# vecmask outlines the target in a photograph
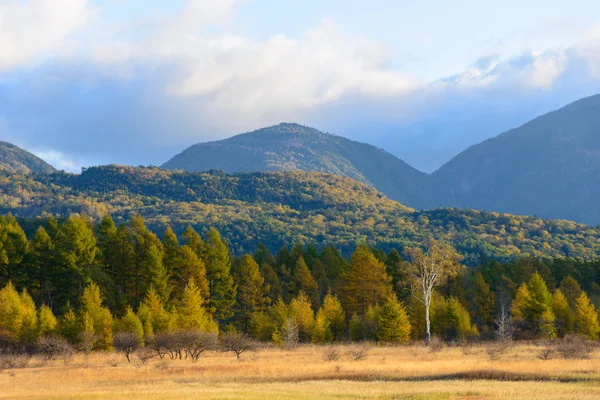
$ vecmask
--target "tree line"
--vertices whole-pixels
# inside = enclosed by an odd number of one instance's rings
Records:
[[[259,340],[281,344],[303,342],[322,343],[351,340],[374,340],[399,343],[414,339],[430,340],[432,334],[449,341],[476,339],[550,339],[577,333],[596,340],[600,334],[599,316],[596,308],[600,295],[600,263],[565,259],[545,260],[524,257],[505,264],[489,259],[472,268],[463,267],[461,257],[451,245],[427,239],[420,248],[385,251],[359,244],[347,259],[333,246],[318,247],[309,243],[284,246],[274,255],[262,244],[253,253],[235,257],[216,229],[209,229],[202,235],[189,226],[179,238],[169,227],[159,236],[147,228],[140,216],[118,226],[109,215],[97,223],[81,215],[73,215],[63,221],[51,217],[29,238],[15,217],[8,215],[0,219],[0,340],[24,346],[49,335],[59,335],[73,343],[96,349],[112,349],[116,334],[134,334],[143,344],[169,332],[237,332]]]

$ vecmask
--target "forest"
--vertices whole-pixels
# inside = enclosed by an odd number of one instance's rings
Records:
[[[253,252],[235,256],[218,231],[212,227],[203,236],[189,226],[179,237],[170,227],[159,235],[147,228],[141,216],[117,225],[109,215],[94,223],[91,218],[74,214],[63,220],[48,217],[29,238],[16,218],[9,214],[0,218],[0,341],[11,346],[27,346],[49,336],[59,336],[76,345],[91,349],[111,350],[117,337],[133,334],[139,343],[154,343],[162,335],[174,332],[236,333],[258,340],[277,344],[296,343],[325,343],[339,341],[375,341],[399,343],[430,338],[428,333],[447,342],[458,341],[504,339],[553,339],[576,333],[596,340],[600,334],[599,316],[596,307],[600,302],[600,262],[562,258],[550,259],[524,257],[508,262],[485,260],[475,267],[465,267],[462,256],[449,244],[428,240],[423,247],[386,250],[358,244],[347,259],[336,247],[302,243],[283,246],[273,255],[265,245],[258,245]]]
[[[51,216],[64,219],[75,213],[92,217],[96,222],[109,213],[117,224],[129,222],[135,215],[141,215],[150,229],[161,234],[169,226],[180,236],[190,226],[202,234],[213,226],[225,237],[233,254],[237,256],[254,251],[262,243],[273,253],[286,244],[298,242],[323,246],[334,245],[347,258],[359,242],[388,251],[421,246],[427,237],[432,236],[455,247],[466,265],[475,266],[484,258],[508,261],[527,255],[544,258],[564,257],[594,260],[600,257],[600,231],[595,227],[560,220],[552,221],[531,217],[472,210],[440,209],[417,211],[389,199],[371,187],[350,179],[322,173],[288,172],[228,174],[218,171],[202,173],[163,170],[152,167],[113,166],[86,168],[81,174],[64,173],[23,175],[0,171],[0,214],[11,213],[21,221],[27,234],[33,234],[37,228],[35,218]]]

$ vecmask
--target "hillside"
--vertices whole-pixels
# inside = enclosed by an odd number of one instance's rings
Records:
[[[164,164],[163,168],[172,170],[176,169],[199,172],[211,170],[221,170],[227,173],[250,172],[267,172],[296,170],[331,173],[351,178],[374,187],[390,198],[417,209],[429,208],[434,205],[435,186],[431,177],[417,170],[391,154],[373,146],[326,133],[296,124],[282,124],[243,134],[224,140],[194,145]]]
[[[65,216],[75,212],[98,218],[108,213],[121,223],[139,212],[158,233],[169,223],[180,233],[189,224],[202,231],[211,226],[218,228],[236,252],[253,250],[260,241],[274,251],[284,244],[297,241],[336,245],[347,253],[358,243],[365,242],[385,248],[421,245],[425,237],[430,235],[453,243],[471,265],[485,257],[505,259],[524,254],[594,258],[600,255],[600,230],[566,221],[546,221],[534,218],[492,213],[446,209],[417,212],[385,197],[372,188],[351,179],[329,174],[298,172],[246,173],[227,175],[223,173],[197,173],[117,166],[87,168],[80,176],[63,172],[50,175],[25,175],[0,173],[0,213],[12,213],[19,217],[30,218],[50,214]]]
[[[594,225],[600,224],[600,208],[597,203],[600,196],[600,95],[578,101],[559,110],[540,117],[518,128],[470,148],[460,154],[433,174],[437,181],[445,183],[451,199],[441,199],[438,204],[442,205],[538,216],[545,218],[562,218]]]
[[[11,172],[26,173],[41,173],[46,174],[54,172],[56,171],[53,167],[36,156],[10,143],[0,141],[0,169],[7,170]]]

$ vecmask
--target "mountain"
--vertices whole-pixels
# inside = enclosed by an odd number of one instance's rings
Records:
[[[600,197],[600,95],[578,101],[559,110],[540,117],[516,129],[512,130],[465,150],[433,174],[434,178],[445,185],[450,197],[440,200],[439,205],[539,216],[545,218],[562,218],[595,225],[600,224],[600,207],[598,201]]]
[[[201,232],[214,225],[230,243],[235,254],[254,250],[262,242],[273,252],[285,244],[297,242],[335,245],[348,255],[358,243],[368,243],[386,249],[419,246],[430,236],[452,243],[465,258],[466,264],[477,264],[482,257],[505,260],[524,254],[546,257],[568,256],[594,259],[600,255],[600,229],[567,221],[547,221],[535,218],[467,210],[446,209],[416,211],[388,198],[369,186],[351,179],[331,174],[300,172],[241,173],[227,174],[221,172],[199,173],[119,166],[87,168],[79,175],[60,172],[49,175],[25,175],[0,171],[0,214],[11,213],[18,217],[30,219],[51,214],[62,218],[76,212],[98,220],[109,212],[118,223],[126,221],[136,214],[143,216],[149,226],[160,235],[169,224],[180,234],[189,224]]]
[[[221,170],[227,173],[250,172],[265,172],[297,170],[335,174],[351,178],[376,188],[390,198],[412,207],[420,209],[432,207],[436,202],[436,185],[428,175],[417,170],[391,154],[376,147],[319,131],[315,129],[295,124],[286,123],[243,134],[224,140],[194,145],[161,166],[166,169],[202,172],[210,170]]]
[[[10,143],[0,141],[0,169],[8,170],[12,172],[29,173],[38,173],[49,174],[56,171],[52,166],[36,156]]]

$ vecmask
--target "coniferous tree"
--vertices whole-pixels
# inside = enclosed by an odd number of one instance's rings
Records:
[[[46,304],[52,308],[55,289],[52,284],[53,283],[54,253],[54,246],[52,239],[43,226],[40,226],[37,231],[30,244],[29,262],[29,266],[28,270],[32,275],[29,280],[29,287],[35,297],[39,303]]]
[[[174,328],[175,324],[172,314],[165,310],[164,305],[157,293],[153,288],[150,288],[147,293],[138,310],[138,317],[139,317],[143,327],[146,339],[151,338],[156,334],[164,332]]]
[[[341,288],[341,294],[346,311],[351,314],[355,314],[361,319],[362,323],[363,338],[366,340],[367,335],[365,321],[367,312],[370,308],[382,303],[389,297],[392,291],[391,284],[391,279],[387,274],[385,265],[376,259],[367,246],[359,246],[352,255],[350,261],[350,265],[344,275],[344,282]]]
[[[164,302],[168,301],[171,290],[169,283],[169,277],[167,269],[162,262],[163,257],[162,252],[155,244],[151,244],[147,250],[145,264],[143,293],[145,294],[151,286],[154,288],[157,294]]]
[[[525,320],[526,308],[529,301],[530,296],[528,288],[526,283],[522,283],[518,289],[514,300],[512,303],[511,312],[512,316],[516,323],[523,324]]]
[[[577,332],[593,340],[599,339],[600,331],[600,325],[598,319],[598,313],[595,308],[595,307],[590,301],[588,295],[584,292],[582,292],[576,301],[575,307],[576,317],[576,328]]]
[[[171,278],[173,289],[173,298],[180,299],[185,287],[191,278],[193,279],[201,293],[203,299],[207,300],[210,295],[209,290],[209,286],[206,275],[206,268],[203,261],[190,246],[184,245],[179,248],[179,252],[177,257],[178,263]]]
[[[176,275],[180,275],[180,271],[178,269],[181,263],[180,258],[180,249],[179,242],[175,234],[170,226],[166,230],[161,241],[163,250],[163,257],[162,262],[166,269],[168,275],[172,277]]]
[[[395,295],[391,295],[386,302],[382,305],[379,317],[377,335],[379,340],[386,342],[402,343],[406,342],[410,339],[411,327],[409,319],[403,304],[398,301]]]
[[[277,274],[271,265],[267,263],[263,263],[261,266],[260,271],[264,279],[265,288],[267,299],[270,303],[274,303],[283,296],[282,288]]]
[[[56,264],[52,285],[55,289],[53,308],[59,310],[63,308],[68,302],[72,300],[76,301],[81,293],[83,293],[90,267],[95,263],[97,254],[96,238],[88,220],[78,216],[71,216],[61,225],[57,235],[56,244]]]
[[[27,283],[25,280],[27,279],[26,272],[22,267],[22,263],[29,249],[29,244],[26,235],[21,227],[13,216],[10,214],[5,217],[0,216],[0,250],[2,254],[0,254],[0,286],[4,286],[8,281],[12,281],[17,288],[24,288]]]
[[[546,336],[553,336],[554,316],[552,312],[552,296],[548,290],[546,284],[541,275],[535,272],[527,285],[529,294],[524,311],[524,317],[529,327],[534,334]]]
[[[318,286],[302,256],[301,255],[297,262],[294,270],[293,279],[294,291],[293,293],[296,297],[300,292],[304,292],[310,300],[314,308],[318,307],[319,297]]]
[[[477,272],[474,278],[473,289],[471,298],[472,300],[471,314],[474,318],[477,326],[481,327],[481,330],[486,332],[494,328],[494,315],[493,313],[495,305],[495,296],[481,273]]]
[[[52,311],[47,305],[43,304],[39,309],[38,314],[38,331],[40,336],[45,336],[52,335],[56,332],[58,325],[58,321]]]
[[[327,326],[331,333],[332,340],[340,341],[346,339],[346,314],[343,309],[342,305],[336,296],[328,292],[323,301],[322,306],[319,310],[318,314],[322,315],[322,317],[327,324]]]
[[[248,333],[250,321],[252,314],[258,312],[262,311],[265,305],[265,296],[264,279],[260,273],[259,268],[252,255],[246,255],[242,257],[234,275],[237,288],[237,300],[235,308],[236,319],[238,324],[242,329],[244,333]]]
[[[206,250],[206,246],[199,234],[190,226],[188,226],[182,236],[183,244],[188,246],[196,253],[198,257],[203,258],[205,255]]]
[[[576,280],[569,276],[561,281],[559,288],[564,295],[568,302],[570,307],[574,308],[577,300],[581,294],[582,290],[579,284]]]
[[[207,234],[206,245],[206,256],[205,260],[206,270],[206,275],[209,286],[209,307],[215,318],[221,325],[233,316],[233,307],[235,303],[236,291],[236,287],[231,272],[231,261],[228,247],[222,240],[220,235],[216,229],[211,228]]]
[[[296,323],[298,327],[299,339],[304,342],[311,342],[314,325],[314,312],[310,300],[304,292],[300,292],[300,294],[291,301],[289,305],[289,317]]]
[[[112,335],[113,319],[109,310],[103,306],[103,302],[99,288],[96,284],[92,282],[85,289],[81,298],[81,309],[82,331],[89,331],[89,324],[90,320],[93,328],[93,333],[99,337],[97,345],[100,349],[110,349],[112,346]]]
[[[139,340],[139,343],[144,343],[144,331],[142,323],[140,319],[133,311],[131,307],[127,307],[125,313],[122,318],[119,319],[116,324],[116,331],[121,332],[134,333]]]
[[[198,288],[193,280],[191,280],[186,287],[185,287],[178,311],[179,318],[178,323],[179,328],[184,329],[192,329],[207,332],[215,332],[219,330],[216,324],[212,319],[207,311],[203,306],[204,300]]]
[[[560,289],[556,289],[552,296],[552,310],[555,316],[555,327],[557,336],[562,337],[572,332],[574,328],[574,314],[566,298]]]

